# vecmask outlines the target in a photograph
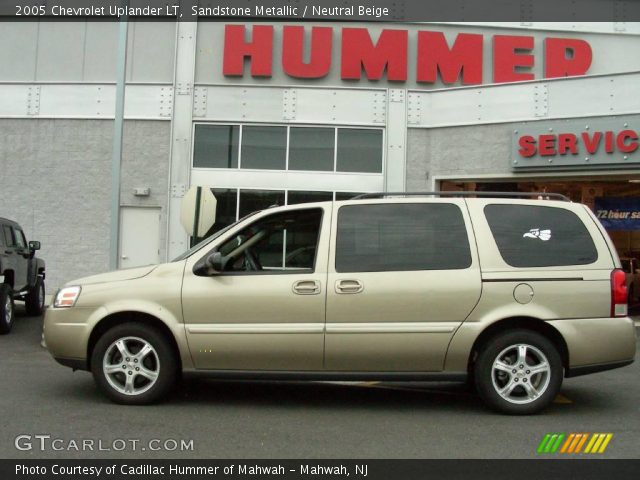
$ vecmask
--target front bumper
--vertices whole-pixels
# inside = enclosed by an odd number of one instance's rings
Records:
[[[80,307],[66,308],[55,308],[49,307],[46,311],[44,321],[44,338],[46,347],[53,357],[60,363],[75,369],[80,369],[83,364],[86,370],[89,338],[96,319],[104,315],[101,308],[84,308]]]

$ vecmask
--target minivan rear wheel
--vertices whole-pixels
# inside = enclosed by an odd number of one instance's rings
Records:
[[[177,367],[174,352],[169,342],[162,333],[147,325],[136,323],[125,323],[111,328],[98,339],[91,356],[91,369],[97,385],[112,401],[122,404],[148,404],[160,400],[174,386],[177,375]]]
[[[512,330],[493,337],[481,347],[474,368],[475,383],[478,393],[488,406],[500,412],[510,414],[532,414],[541,411],[553,401],[560,389],[564,374],[561,356],[552,342],[541,334],[526,330]]]

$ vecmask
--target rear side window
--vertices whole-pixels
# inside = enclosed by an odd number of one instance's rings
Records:
[[[7,246],[15,246],[12,230],[10,226],[4,225],[3,228],[3,235],[6,247]]]
[[[338,216],[336,259],[336,272],[372,272],[462,269],[470,267],[471,263],[470,247],[463,217],[460,208],[453,204],[439,203],[435,204],[405,204],[353,205],[341,207]]]
[[[590,264],[596,261],[598,257],[596,248],[588,231],[582,222],[573,212],[560,208],[538,206],[493,204],[485,207],[485,215],[502,257],[506,263],[514,267],[537,267],[583,265]]]

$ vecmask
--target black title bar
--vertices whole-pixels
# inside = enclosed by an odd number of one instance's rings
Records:
[[[34,20],[41,19],[67,21],[75,19],[116,20],[129,17],[162,20],[196,21],[200,20],[315,21],[440,22],[450,21],[455,22],[498,21],[527,23],[552,21],[581,22],[621,22],[640,21],[640,1],[636,0],[400,0],[359,0],[347,2],[342,0],[162,0],[0,0],[0,17],[4,20]]]

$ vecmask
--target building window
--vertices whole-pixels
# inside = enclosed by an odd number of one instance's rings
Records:
[[[339,128],[337,138],[337,156],[336,171],[343,172],[382,173],[382,131],[370,129],[349,129]]]
[[[239,133],[240,129],[239,125],[209,125],[199,124],[195,126],[194,144],[193,165],[196,168],[238,168],[238,161]]]
[[[241,155],[241,168],[250,169],[285,170],[286,164],[287,127],[259,126],[243,126],[242,132]]]
[[[289,205],[307,203],[314,202],[333,201],[333,192],[317,191],[288,191],[287,198],[287,204]]]
[[[331,128],[299,127],[291,127],[290,132],[289,157],[289,170],[316,171],[334,171],[334,156],[335,130]]]
[[[304,191],[290,190],[286,192],[282,190],[265,190],[212,188],[211,191],[217,199],[216,220],[211,229],[197,239],[191,238],[191,245],[202,239],[210,236],[235,222],[239,219],[258,210],[263,210],[275,205],[279,206],[337,200],[347,200],[361,194],[357,192]]]
[[[255,169],[260,170],[296,171],[339,172],[373,174],[383,174],[383,130],[378,128],[314,127],[251,125],[225,125],[195,124],[194,136],[193,168]]]
[[[239,218],[241,218],[248,214],[258,210],[263,210],[272,206],[281,206],[285,205],[285,192],[276,190],[240,190],[239,214]]]

